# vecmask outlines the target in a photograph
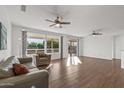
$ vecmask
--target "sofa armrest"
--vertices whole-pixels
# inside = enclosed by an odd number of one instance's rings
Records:
[[[49,64],[51,60],[51,55],[47,55],[47,56],[49,60]]]
[[[8,87],[9,88],[13,87],[14,88],[27,88],[32,87],[43,88],[47,88],[48,87],[48,83],[49,77],[48,72],[45,70],[37,70],[39,71],[34,71],[26,74],[12,77],[4,79],[1,79],[0,82],[0,87],[7,88]]]
[[[19,62],[22,64],[30,62],[32,62],[32,57],[26,57],[24,58],[18,58]]]

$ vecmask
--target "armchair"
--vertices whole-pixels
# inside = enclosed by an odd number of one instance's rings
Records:
[[[36,55],[36,61],[37,67],[42,66],[48,66],[50,63],[51,59],[51,55],[49,55],[42,53],[40,53]]]

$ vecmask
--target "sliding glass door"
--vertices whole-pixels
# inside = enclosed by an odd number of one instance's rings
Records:
[[[68,45],[68,54],[71,56],[75,55],[78,56],[78,42],[75,40],[69,40]]]

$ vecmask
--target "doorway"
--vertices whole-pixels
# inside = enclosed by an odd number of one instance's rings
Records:
[[[79,40],[69,40],[68,45],[68,55],[67,62],[67,66],[76,65],[78,65],[82,63],[78,56],[79,56]]]
[[[76,40],[69,40],[68,45],[68,54],[71,56],[78,56],[78,41]]]

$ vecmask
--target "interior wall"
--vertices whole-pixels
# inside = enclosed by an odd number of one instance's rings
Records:
[[[116,36],[115,39],[115,57],[116,59],[120,59],[121,57],[121,50],[124,50],[124,34],[122,35]]]
[[[83,40],[83,51],[82,49],[83,53],[83,56],[94,57],[96,58],[109,59],[111,60],[112,58],[112,50],[113,52],[112,47],[113,37],[111,36],[87,36],[89,37],[85,37]]]
[[[83,56],[83,47],[84,49],[83,44],[83,38],[80,38],[79,41],[79,56]]]
[[[69,38],[67,36],[63,36],[63,58],[67,58],[68,56],[68,42]]]
[[[12,28],[12,35],[13,33],[12,41],[13,39],[12,46],[13,44],[12,51],[12,55],[19,57],[22,57],[22,28],[18,26],[13,25]],[[55,53],[50,55],[53,55],[51,57],[52,59],[56,59],[60,58],[60,53]]]
[[[12,25],[12,42],[13,40],[12,45],[12,54],[13,56],[22,57],[22,49],[21,51],[22,47],[22,29],[16,26]]]
[[[22,47],[22,41],[21,36],[22,38],[21,34],[22,28],[18,26],[14,25],[12,25],[12,36],[13,34],[12,38],[12,42],[13,40],[12,45],[12,55],[14,55],[18,57],[21,57],[22,53],[21,51]],[[64,48],[63,53],[63,58],[67,58],[68,56],[68,44],[69,36],[63,35],[63,50]],[[52,54],[52,59],[59,59],[60,57],[60,53],[52,53],[51,56]],[[46,31],[45,34],[47,34]],[[60,46],[61,48],[61,45]]]
[[[11,55],[11,25],[8,15],[6,11],[6,7],[4,6],[0,6],[0,22],[2,22],[2,23],[7,29],[7,50],[0,50],[0,60],[4,60],[5,59],[9,56]]]

